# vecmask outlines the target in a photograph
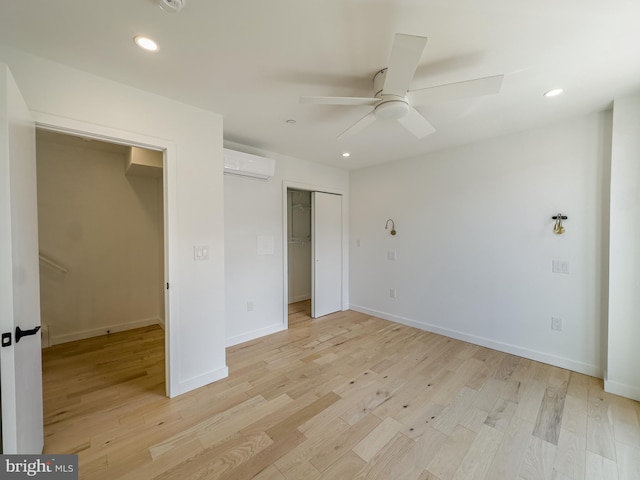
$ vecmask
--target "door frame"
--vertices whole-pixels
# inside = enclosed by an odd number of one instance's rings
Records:
[[[282,208],[283,214],[282,218],[283,258],[283,324],[284,330],[288,328],[288,241],[288,206],[287,193],[289,189],[313,192],[318,192],[341,195],[342,197],[342,311],[349,309],[348,285],[349,281],[348,266],[349,261],[348,248],[348,199],[344,190],[337,188],[283,180],[282,200]]]
[[[38,226],[37,219],[35,125],[29,108],[8,66],[0,63],[0,96],[2,151],[0,162],[0,222],[2,230],[0,237],[1,258],[0,279],[0,315],[2,319],[3,347],[0,351],[0,436],[1,454],[41,454],[44,445],[41,348],[41,340],[38,332],[41,314],[39,300],[40,294],[38,256]],[[18,328],[31,330],[36,335],[19,344]]]
[[[165,336],[165,394],[169,397],[173,397],[179,393],[177,362],[171,359],[178,359],[177,348],[177,322],[172,322],[171,318],[177,318],[177,297],[168,286],[170,285],[170,273],[175,270],[175,260],[177,256],[173,240],[177,238],[176,203],[173,187],[176,183],[176,162],[177,150],[174,142],[164,139],[112,128],[35,111],[31,111],[37,129],[41,129],[64,134],[68,134],[106,142],[149,149],[163,152],[163,190],[164,244],[164,282],[167,287],[164,290],[165,316],[164,320]]]

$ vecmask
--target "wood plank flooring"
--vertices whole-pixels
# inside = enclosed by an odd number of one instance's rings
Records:
[[[305,300],[298,302],[292,303],[288,305],[288,320],[289,326],[302,322],[312,320],[311,315],[311,300]]]
[[[227,349],[228,378],[171,400],[164,396],[164,332],[156,326],[44,349],[45,453],[78,453],[81,480],[217,479],[260,480],[320,479],[439,480],[640,480],[640,403],[603,392],[601,380],[350,311],[311,320],[298,311],[288,330]]]

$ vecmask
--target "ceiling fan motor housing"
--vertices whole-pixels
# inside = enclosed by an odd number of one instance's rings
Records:
[[[407,115],[410,111],[410,107],[407,98],[396,95],[383,94],[383,88],[386,77],[387,69],[386,67],[375,74],[373,81],[375,94],[374,98],[380,98],[382,101],[375,106],[375,115],[377,119],[386,120],[397,120]]]
[[[159,5],[161,9],[170,13],[175,13],[180,11],[186,4],[186,0],[157,0]]]

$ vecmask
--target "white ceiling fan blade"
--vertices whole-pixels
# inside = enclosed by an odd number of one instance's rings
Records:
[[[468,97],[489,95],[499,93],[500,91],[504,75],[488,77],[448,84],[412,91],[408,92],[407,96],[412,106],[417,106],[431,104]]]
[[[420,139],[436,131],[435,128],[414,108],[412,108],[407,115],[399,119],[398,122],[404,126],[408,130],[416,137]]]
[[[404,97],[415,74],[419,62],[427,42],[427,38],[417,36],[401,34],[396,34],[392,48],[385,80],[383,87],[383,94],[389,94],[398,95]]]
[[[342,133],[336,138],[341,139],[345,139],[353,136],[363,130],[372,123],[376,120],[375,113],[372,111],[358,121]]]
[[[357,106],[364,105],[374,105],[380,100],[375,98],[359,97],[332,97],[310,96],[301,96],[299,100],[299,104],[314,104],[337,105]]]

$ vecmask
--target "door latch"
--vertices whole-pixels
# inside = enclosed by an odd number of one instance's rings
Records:
[[[28,330],[23,330],[18,326],[15,330],[15,343],[17,344],[22,337],[34,335],[40,330],[41,326],[37,326],[32,329]],[[1,347],[7,347],[12,345],[12,336],[11,332],[6,332],[1,334]]]
[[[34,335],[39,331],[41,327],[40,326],[36,326],[35,328],[28,330],[21,330],[20,327],[16,327],[15,334],[15,339],[16,345],[20,340],[21,338],[27,336]]]

